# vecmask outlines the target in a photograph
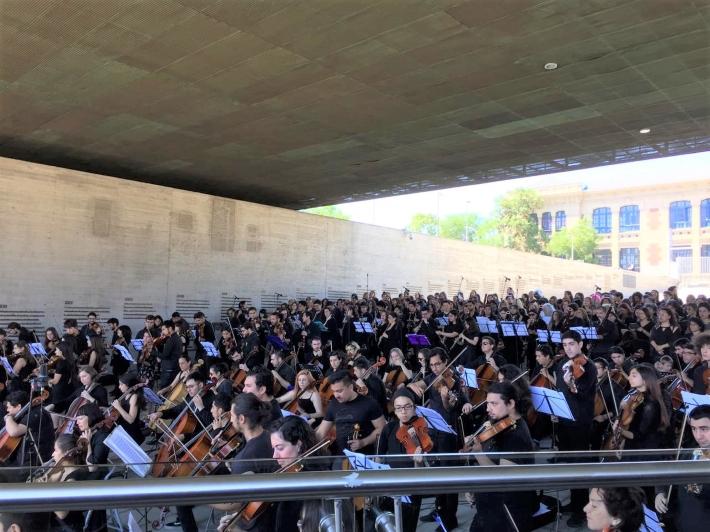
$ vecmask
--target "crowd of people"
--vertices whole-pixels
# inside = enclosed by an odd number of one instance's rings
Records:
[[[176,311],[168,320],[151,314],[137,333],[114,317],[102,324],[93,312],[81,326],[74,318],[65,320],[62,333],[49,326],[40,337],[15,321],[0,331],[1,465],[28,467],[33,481],[73,481],[102,478],[111,452],[103,441],[120,425],[136,443],[154,454],[153,477],[250,473],[342,467],[344,450],[372,455],[396,468],[462,464],[437,453],[470,452],[471,464],[494,466],[532,463],[530,456],[500,458],[497,453],[530,453],[548,445],[562,451],[607,451],[604,460],[675,459],[677,449],[696,449],[688,459],[710,459],[710,406],[685,407],[682,392],[710,395],[710,304],[703,295],[680,300],[673,286],[666,291],[625,294],[615,291],[545,297],[541,292],[470,295],[366,293],[349,299],[291,301],[268,313],[241,302],[228,310],[224,321],[211,323],[201,311],[194,314],[191,325]],[[568,503],[558,508],[570,528],[586,525],[593,530],[639,530],[644,504],[660,513],[669,530],[702,531],[710,520],[710,484],[674,487],[571,489]],[[437,522],[443,531],[458,528],[459,498],[467,498],[475,509],[470,531],[532,530],[539,525],[540,492],[435,494],[434,510],[421,515],[422,495],[413,496],[403,507],[404,530],[416,530],[418,522]],[[328,501],[291,501],[272,504],[218,504],[214,508],[227,513],[220,525],[221,530],[317,531],[319,517],[333,512]],[[25,529],[102,530],[107,526],[105,512],[55,511]],[[572,414],[571,418],[542,414],[533,407],[531,387],[561,391]],[[198,530],[192,507],[178,506],[173,524],[188,532]],[[453,431],[435,430],[420,408],[432,409]],[[391,498],[354,506],[359,517],[374,503],[381,512],[392,509]],[[6,480],[25,480],[27,469],[0,470]],[[160,407],[148,401],[148,388],[162,398]],[[465,376],[475,371],[475,387]],[[596,460],[588,454],[578,461]]]

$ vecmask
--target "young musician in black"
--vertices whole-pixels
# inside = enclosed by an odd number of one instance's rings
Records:
[[[172,321],[165,321],[161,328],[161,333],[168,339],[164,342],[162,353],[160,353],[160,377],[159,384],[160,388],[165,388],[169,386],[179,371],[179,359],[182,352],[182,343],[178,334]]]
[[[211,405],[214,396],[211,390],[203,391],[205,384],[205,380],[201,373],[194,371],[187,377],[185,385],[188,393],[188,397],[185,403],[180,403],[168,409],[161,411],[156,411],[149,415],[149,421],[154,422],[160,418],[173,419],[181,415],[185,409],[189,409],[192,414],[198,421],[196,429],[193,433],[185,435],[185,441],[188,441],[204,428],[212,422]]]
[[[575,420],[560,418],[558,425],[558,442],[560,451],[589,450],[593,419],[595,394],[597,382],[596,368],[593,362],[587,359],[582,352],[583,342],[580,334],[572,329],[562,334],[562,343],[567,359],[564,363],[559,364],[555,373],[556,387],[563,393]],[[568,521],[568,526],[574,527],[582,525],[585,519],[583,509],[587,499],[587,491],[583,489],[571,489],[570,504],[562,509],[568,511],[573,514]]]
[[[243,392],[253,394],[261,401],[265,403],[269,407],[271,414],[269,418],[264,421],[265,428],[270,422],[282,417],[280,405],[273,395],[274,385],[273,377],[269,371],[264,368],[260,367],[248,373],[247,377],[245,378]]]
[[[591,441],[591,449],[597,450],[601,449],[603,443],[604,437],[608,435],[611,422],[620,412],[620,404],[626,393],[622,387],[610,378],[609,369],[609,363],[605,358],[599,357],[594,360],[595,365],[597,372],[598,388],[595,397],[595,409],[592,428]]]
[[[522,408],[517,389],[509,381],[491,384],[487,394],[487,410],[489,418],[488,426],[496,426],[501,430],[491,438],[482,443],[473,436],[469,436],[472,452],[481,453],[511,452],[524,453],[533,451],[533,442],[524,417],[526,407]],[[503,531],[514,530],[525,532],[533,529],[533,515],[537,509],[538,505],[535,491],[523,492],[481,493],[475,494],[476,514],[470,528],[470,532],[486,532],[494,530]],[[531,458],[498,458],[484,454],[477,454],[476,459],[480,465],[488,466],[497,465],[528,464],[533,462]]]
[[[334,425],[336,433],[336,439],[332,447],[334,454],[340,454],[343,449],[348,449],[366,454],[372,454],[377,437],[386,423],[380,407],[373,399],[358,394],[354,389],[354,383],[346,370],[334,374],[329,378],[334,399],[328,403],[323,422],[319,425],[317,432],[319,439],[325,438]],[[360,433],[358,438],[352,437],[355,432]]]
[[[5,465],[37,467],[49,459],[52,453],[54,442],[54,430],[51,415],[39,404],[27,406],[31,399],[26,392],[19,390],[8,394],[4,404],[6,412],[4,418],[6,431],[9,436],[23,439],[18,447],[6,462]]]

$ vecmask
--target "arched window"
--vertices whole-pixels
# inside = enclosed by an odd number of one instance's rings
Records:
[[[692,209],[690,201],[686,200],[678,201],[670,203],[669,210],[669,224],[671,229],[684,228],[688,228],[692,226]]]

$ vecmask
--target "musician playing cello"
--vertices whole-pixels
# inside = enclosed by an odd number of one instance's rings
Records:
[[[205,427],[212,422],[211,405],[214,396],[211,391],[201,394],[205,384],[204,378],[200,372],[194,371],[187,377],[185,386],[188,393],[188,398],[186,404],[180,403],[166,410],[153,412],[149,417],[151,423],[160,418],[175,418],[181,414],[185,408],[189,408],[193,415],[199,420],[194,434],[185,434],[185,441],[188,441]]]
[[[534,447],[531,436],[524,418],[525,412],[514,385],[509,382],[500,382],[491,384],[487,394],[487,411],[490,421],[485,426],[489,428],[477,436],[468,436],[472,442],[469,450],[475,452],[532,452]],[[480,493],[475,496],[477,512],[470,528],[470,532],[507,531],[529,531],[533,529],[532,517],[538,506],[535,491],[524,492]],[[488,466],[503,465],[526,464],[532,463],[532,459],[521,458],[514,461],[508,458],[499,458],[477,453],[476,459],[480,465]]]

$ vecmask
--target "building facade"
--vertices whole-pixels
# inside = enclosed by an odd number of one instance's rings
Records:
[[[589,190],[582,184],[538,190],[544,201],[543,207],[535,214],[541,231],[549,237],[556,231],[573,224],[581,217],[588,218],[601,238],[595,256],[597,264],[656,275],[667,275],[689,282],[694,280],[706,285],[710,279],[710,180],[669,183],[644,187],[617,188],[605,190]]]

